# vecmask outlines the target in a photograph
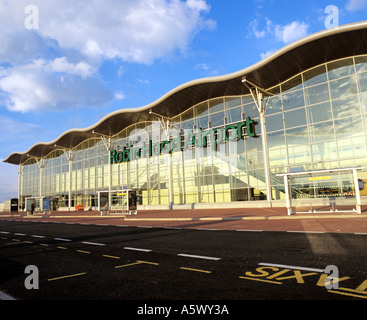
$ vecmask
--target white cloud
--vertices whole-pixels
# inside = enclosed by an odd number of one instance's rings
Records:
[[[122,93],[124,92],[118,91],[115,93],[115,99],[117,100],[121,100],[125,99],[125,95]]]
[[[301,38],[306,36],[308,34],[309,24],[305,23],[306,22],[294,21],[286,25],[274,24],[270,19],[266,18],[265,19],[266,24],[261,30],[259,26],[259,21],[256,19],[252,20],[249,25],[250,33],[254,36],[259,39],[264,38],[267,36],[274,36],[276,40],[287,44]]]
[[[69,62],[64,57],[48,61],[41,59],[36,60],[26,64],[2,69],[0,73],[0,89],[8,95],[6,105],[9,110],[21,112],[61,110],[75,107],[96,106],[102,105],[113,99],[113,95],[105,86],[101,81],[94,77],[89,77],[92,73],[92,69],[86,62],[79,62],[75,64]]]
[[[79,62],[75,64],[68,62],[66,57],[60,57],[62,58],[57,58],[49,63],[49,67],[50,71],[58,72],[62,73],[78,75],[84,78],[91,76],[94,72],[92,66],[87,63],[83,61]]]
[[[276,50],[270,50],[264,53],[261,53],[261,55],[260,53],[261,59],[264,59],[274,53]]]
[[[278,25],[275,26],[275,35],[279,41],[281,41],[287,44],[304,37],[308,34],[309,24],[308,24],[304,22],[294,21],[284,26]]]
[[[348,0],[348,1],[346,5],[346,10],[349,11],[356,11],[361,10],[367,7],[367,0]]]
[[[177,51],[185,52],[196,34],[203,29],[215,28],[216,22],[203,16],[210,11],[210,7],[205,0],[77,0],[50,1],[46,0],[33,0],[32,4],[39,8],[39,28],[35,30],[26,30],[24,23],[27,16],[24,10],[29,4],[29,0],[20,0],[14,1],[0,0],[0,61],[5,67],[0,70],[0,90],[7,95],[6,107],[10,110],[24,112],[44,110],[53,110],[72,107],[101,105],[114,98],[120,100],[124,97],[122,93],[113,94],[100,79],[98,71],[104,60],[117,59],[127,62],[150,64]],[[122,76],[126,69],[120,68],[117,72],[118,77]]]
[[[210,11],[210,7],[205,0],[99,0],[92,1],[86,0],[65,0],[61,1],[34,0],[31,2],[39,8],[39,28],[36,32],[43,40],[48,39],[55,40],[60,48],[76,50],[91,58],[102,59],[111,59],[118,58],[128,62],[151,63],[155,60],[163,57],[177,49],[185,51],[193,37],[198,31],[204,28],[213,28],[215,24],[214,20],[206,19],[202,16]],[[23,37],[35,33],[24,29],[24,21],[27,16],[24,12],[24,8],[29,4],[29,0],[20,0],[14,1],[0,0],[0,17],[4,43],[8,48],[19,47],[19,44],[15,45],[8,36],[17,34]],[[5,54],[8,50],[0,49],[0,53]],[[33,46],[43,46],[39,42]],[[29,50],[33,51],[32,46]]]
[[[259,21],[256,19],[252,20],[249,25],[251,31],[256,38],[261,39],[259,38],[264,38],[270,31],[271,33],[271,29],[272,21],[267,18],[265,18],[266,22],[266,26],[263,30],[259,30]]]

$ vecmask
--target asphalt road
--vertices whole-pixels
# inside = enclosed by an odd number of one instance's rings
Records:
[[[206,300],[214,301],[243,300],[367,300],[367,259],[365,252],[367,245],[367,235],[334,233],[229,231],[149,228],[97,225],[88,225],[76,223],[17,221],[0,221],[0,291],[21,300]],[[27,289],[25,284],[37,284],[35,271],[25,273],[26,266],[36,266],[38,273],[38,289]],[[331,271],[325,272],[326,266],[336,266],[338,273]],[[327,276],[337,276],[339,281],[328,282]],[[324,284],[334,286],[328,289]]]

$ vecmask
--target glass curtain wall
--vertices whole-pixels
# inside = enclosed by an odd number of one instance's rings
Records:
[[[366,122],[367,108],[367,55],[342,59],[318,66],[304,72],[269,90],[274,94],[267,102],[266,120],[269,163],[271,177],[272,199],[284,199],[283,180],[276,177],[277,173],[362,166],[367,169],[367,150],[366,146],[367,126]],[[262,140],[260,134],[260,125],[256,125],[257,138],[250,138],[218,144],[215,148],[190,148],[168,154],[160,153],[154,156],[111,165],[111,190],[119,190],[123,188],[137,189],[143,205],[167,205],[169,201],[169,162],[172,163],[172,189],[174,204],[213,203],[266,200],[266,192]],[[240,122],[247,117],[259,122],[259,115],[251,95],[215,98],[196,105],[171,120],[171,129],[168,137],[163,122],[145,122],[134,124],[112,137],[112,149],[121,151],[132,146],[141,146],[150,140],[154,143],[172,139],[178,136],[185,142],[192,129],[194,135],[198,131]],[[109,169],[110,155],[101,139],[95,138],[84,141],[72,151],[71,190],[71,207],[80,204],[92,207],[97,205],[97,191],[109,190]],[[41,195],[56,198],[59,207],[67,207],[69,203],[69,161],[62,150],[55,150],[44,159]],[[40,169],[36,160],[31,159],[22,165],[21,196],[22,201],[29,196],[40,196]]]

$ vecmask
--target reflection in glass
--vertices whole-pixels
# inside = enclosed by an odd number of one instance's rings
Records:
[[[361,94],[360,97],[361,105],[361,109],[363,113],[367,113],[367,93],[363,93],[365,94]]]
[[[360,56],[355,58],[356,69],[357,73],[367,71],[367,56]]]
[[[306,125],[307,123],[306,117],[305,108],[301,108],[294,110],[285,112],[284,115],[284,119],[285,127],[286,129],[299,126]]]
[[[331,98],[333,99],[337,99],[342,97],[349,96],[355,94],[357,94],[357,88],[355,76],[344,78],[343,78],[339,80],[332,81],[330,82],[330,86]]]
[[[258,118],[259,117],[259,113],[257,108],[255,104],[255,103],[252,102],[251,104],[244,105],[243,109],[246,117],[254,118]]]
[[[206,100],[206,102],[199,104],[195,107],[196,115],[197,116],[199,117],[200,116],[208,114],[208,103]]]
[[[312,144],[312,152],[313,162],[320,162],[329,161],[333,160],[337,158],[337,150],[335,141],[327,141],[329,142],[325,142],[317,144]]]
[[[226,115],[228,123],[232,123],[239,122],[242,120],[242,108],[240,105],[239,107],[233,108],[228,110],[227,108],[226,113]]]
[[[227,110],[235,107],[241,106],[241,98],[239,97],[228,97],[230,98],[225,98],[225,107]]]
[[[308,144],[308,129],[305,125],[304,127],[300,127],[293,129],[287,130],[286,133],[287,144],[288,146],[297,145],[303,145]]]
[[[266,111],[266,114],[270,114],[277,113],[282,111],[282,106],[280,94],[276,96],[270,97],[269,100]]]
[[[359,74],[358,77],[359,88],[360,92],[366,92],[367,90],[367,72],[361,74]]]
[[[347,58],[349,59],[345,59],[329,63],[327,67],[329,71],[328,73],[329,77],[329,81],[341,78],[342,77],[354,74],[354,67],[353,58]]]
[[[346,117],[358,114],[360,113],[359,102],[358,96],[356,95],[332,101],[334,118],[339,118]]]
[[[298,90],[300,91],[296,91],[286,94],[283,95],[283,107],[285,111],[293,109],[304,106],[305,104],[303,90]]]
[[[283,129],[283,114],[281,113],[279,114],[278,114],[270,116],[266,116],[267,127],[267,132],[270,132],[279,130]]]
[[[335,120],[335,129],[337,138],[342,138],[355,135],[358,134],[363,131],[361,117],[357,116],[358,117],[353,117],[342,119]]]
[[[209,122],[208,116],[204,116],[204,117],[197,118],[197,128],[200,129],[207,129],[209,127],[208,120]]]
[[[305,95],[306,105],[310,105],[318,103],[323,102],[330,99],[329,93],[328,84],[324,84],[316,86],[315,86],[308,88],[305,89]]]
[[[210,121],[211,127],[216,127],[225,125],[224,124],[224,112],[222,111],[223,112],[213,113],[215,114],[210,114]]]
[[[321,83],[325,82],[327,81],[326,70],[325,66],[323,65],[318,67],[317,67],[310,70],[304,73],[304,86],[307,87]]]
[[[324,102],[324,103],[313,105],[306,108],[309,122],[312,123],[316,123],[325,121],[330,120],[332,119],[332,115],[330,102]]]
[[[366,144],[365,137],[361,136],[358,137],[356,137],[340,140],[339,139],[337,143],[338,145],[339,158],[342,159],[347,158],[362,157],[366,157],[367,153],[366,148]]]
[[[219,99],[214,99],[209,101],[209,105],[210,113],[213,113],[221,111],[225,110],[224,109],[224,99],[222,98],[217,98]]]
[[[287,91],[292,91],[297,90],[302,88],[302,76],[300,75],[298,75],[287,81],[281,85],[282,91],[283,93]]]
[[[283,130],[281,131],[275,132],[267,134],[267,141],[269,150],[273,148],[283,148],[285,144],[285,135]]]
[[[289,164],[292,165],[298,164],[307,163],[311,162],[311,157],[310,148],[307,144],[303,146],[289,147],[288,150],[288,154]]]
[[[331,140],[335,140],[334,126],[332,121],[321,123],[310,126],[310,139],[311,143],[315,143],[323,141]]]

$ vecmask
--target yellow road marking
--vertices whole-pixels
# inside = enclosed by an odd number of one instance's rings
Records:
[[[197,272],[210,274],[212,272],[210,271],[202,270],[190,268],[182,267],[180,267],[180,269],[189,271],[193,271]]]
[[[87,273],[85,272],[83,273],[81,273],[69,275],[59,277],[50,279],[48,279],[48,281],[52,281],[57,280],[68,278],[79,276],[84,275]]]
[[[120,257],[107,255],[103,255],[103,257],[105,257],[115,259],[120,259]]]
[[[266,280],[262,279],[258,279],[247,277],[239,276],[240,279],[244,279],[251,280],[255,281],[264,282],[275,284],[282,284],[281,282]]]
[[[67,248],[66,247],[58,246],[57,248],[66,250]]]
[[[156,265],[156,266],[160,264],[158,263],[156,263],[144,261],[137,260],[137,262],[144,263],[145,264]]]
[[[365,291],[356,290],[343,287],[339,287],[339,290],[349,291],[354,293],[363,294],[367,295],[367,292]]]
[[[20,242],[19,241],[21,240],[17,239],[12,239],[12,241]]]
[[[144,263],[141,261],[137,261],[137,262],[124,265],[116,266],[114,267],[116,268],[120,268],[127,267],[135,265],[136,265]]]
[[[365,299],[367,299],[367,296],[363,296],[349,293],[338,291],[332,290],[328,290],[328,292],[342,295],[354,297]]]
[[[146,261],[142,261],[138,260],[136,262],[124,265],[116,266],[114,267],[116,268],[120,268],[132,266],[142,264],[147,264],[154,265],[158,266],[160,264],[158,263],[150,262]]]
[[[47,247],[50,245],[46,244],[42,244],[42,243],[39,245]]]
[[[90,252],[81,250],[77,250],[77,252],[88,254],[90,254]]]

